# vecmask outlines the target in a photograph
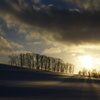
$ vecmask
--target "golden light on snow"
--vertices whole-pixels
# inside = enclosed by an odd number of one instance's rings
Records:
[[[86,68],[87,69],[91,70],[94,66],[93,61],[93,57],[89,55],[84,55],[86,56],[79,56],[78,58],[79,62],[81,65],[81,66]]]

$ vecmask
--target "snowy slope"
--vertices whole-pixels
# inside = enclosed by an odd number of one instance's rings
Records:
[[[58,73],[41,71],[29,69],[18,67],[1,64],[0,65],[0,100],[100,100],[100,80],[98,79],[85,77],[73,76],[66,75]]]

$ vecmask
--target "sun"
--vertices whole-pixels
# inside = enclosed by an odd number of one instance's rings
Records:
[[[93,67],[93,57],[89,55],[85,55],[87,56],[79,56],[78,58],[82,67],[86,67],[84,68],[91,70]]]

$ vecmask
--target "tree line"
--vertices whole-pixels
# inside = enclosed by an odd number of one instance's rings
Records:
[[[18,54],[13,54],[8,56],[9,58],[9,64],[16,66],[24,67],[29,68],[41,70],[43,70],[57,72],[58,72],[73,73],[74,71],[74,65],[69,63],[64,63],[64,61],[62,59],[58,58],[50,57],[43,55],[32,53],[22,53]]]
[[[89,70],[85,68],[83,68],[83,70],[78,72],[79,75],[86,76],[99,77],[100,77],[100,71],[98,71],[95,69]]]

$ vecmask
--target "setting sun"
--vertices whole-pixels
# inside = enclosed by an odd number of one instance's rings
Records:
[[[87,69],[91,70],[93,67],[93,57],[89,55],[85,55],[87,56],[82,56],[78,57],[79,60],[83,68],[84,67]]]

